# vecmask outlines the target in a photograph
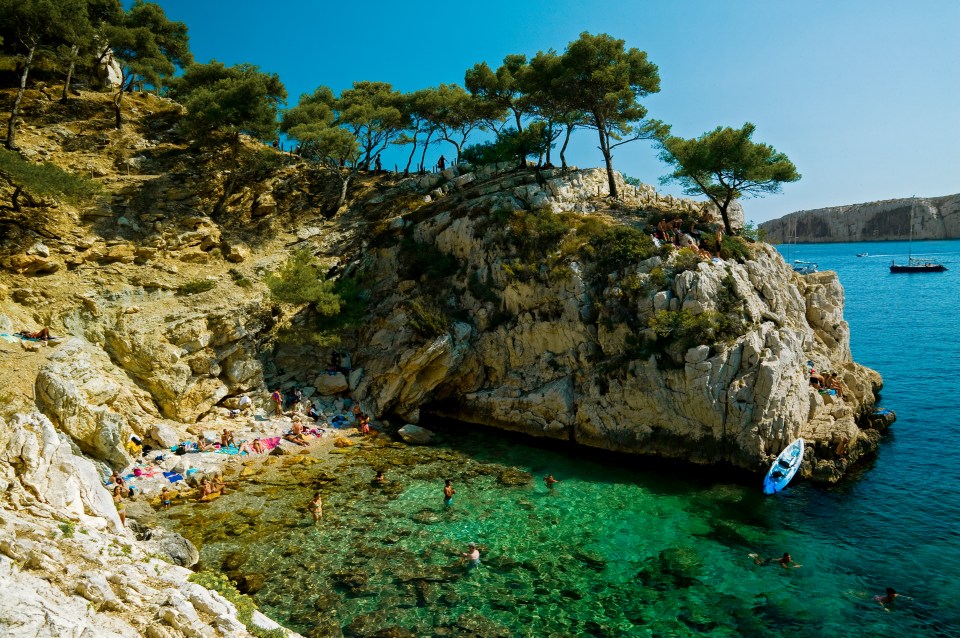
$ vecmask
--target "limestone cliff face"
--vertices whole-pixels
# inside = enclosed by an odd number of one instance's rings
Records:
[[[0,634],[10,638],[64,638],[77,636],[174,638],[228,636],[245,637],[253,635],[239,618],[236,607],[224,597],[189,580],[192,571],[158,558],[157,546],[139,542],[131,532],[122,527],[113,503],[93,463],[74,453],[66,436],[57,432],[49,419],[37,413],[16,415],[9,423],[0,418],[0,492],[3,504],[0,512]],[[276,630],[291,638],[298,637],[256,611],[250,622],[264,631]]]
[[[914,240],[960,238],[960,194],[930,198],[907,198],[795,212],[778,219],[762,223],[759,227],[767,231],[767,240],[773,243],[782,243],[795,238],[798,243],[881,241],[910,239],[911,219]]]
[[[752,258],[742,261],[717,259],[681,266],[682,254],[664,253],[612,272],[597,272],[597,265],[577,257],[519,276],[516,256],[503,247],[491,210],[503,215],[504,197],[477,189],[475,193],[451,192],[447,206],[437,202],[390,223],[394,228],[406,228],[417,243],[456,260],[456,278],[484,284],[457,286],[452,278],[432,287],[429,276],[408,271],[403,245],[369,250],[365,264],[383,294],[358,340],[355,363],[364,369],[355,391],[379,415],[394,414],[413,422],[425,416],[453,418],[620,452],[669,456],[706,464],[724,461],[755,471],[798,435],[807,437],[816,459],[805,467],[805,474],[829,480],[837,479],[851,458],[839,459],[832,452],[840,440],[853,441],[858,455],[875,448],[879,433],[857,427],[872,407],[881,378],[850,359],[848,324],[843,320],[843,291],[833,272],[804,277],[795,274],[768,244],[753,244]],[[734,296],[743,324],[734,339],[690,345],[667,344],[662,352],[645,352],[637,344],[657,342],[650,323],[660,310],[688,317],[717,312]],[[808,384],[807,363],[839,373],[848,392],[844,401],[814,391]],[[564,186],[546,185],[527,199],[514,198],[514,210],[524,210],[535,201],[538,215],[555,215],[565,208],[556,196],[579,177]],[[445,330],[424,334],[424,304],[453,317]]]

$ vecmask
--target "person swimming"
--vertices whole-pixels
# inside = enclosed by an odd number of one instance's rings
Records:
[[[880,595],[874,596],[874,600],[878,602],[886,611],[890,611],[893,604],[901,595],[892,587],[887,587],[884,595]]]

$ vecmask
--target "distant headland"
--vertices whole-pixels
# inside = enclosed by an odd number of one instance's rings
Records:
[[[914,240],[960,238],[960,194],[938,197],[918,197],[895,199],[793,212],[780,218],[760,224],[760,228],[766,231],[766,240],[772,243],[782,243],[788,240],[800,243],[829,243],[908,240],[912,226]]]

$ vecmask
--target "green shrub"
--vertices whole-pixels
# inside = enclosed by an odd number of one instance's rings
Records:
[[[656,249],[650,236],[635,228],[628,226],[613,226],[592,238],[589,243],[590,249],[587,254],[592,253],[600,273],[604,274],[621,269],[649,258],[656,254]]]
[[[673,263],[673,271],[675,276],[683,272],[696,269],[697,265],[701,262],[701,258],[697,252],[691,248],[687,247],[680,249],[675,255]]]
[[[752,258],[752,251],[748,244],[741,238],[736,236],[725,236],[722,238],[719,256],[723,259],[732,259],[742,263]]]
[[[15,210],[19,210],[19,204],[17,199],[22,189],[35,196],[57,196],[75,204],[89,200],[101,191],[101,185],[92,179],[71,173],[49,163],[34,164],[23,159],[18,153],[0,148],[0,175],[14,187],[12,205]]]
[[[573,227],[569,217],[549,212],[536,212],[519,210],[513,212],[508,223],[509,232],[507,236],[508,242],[515,247],[521,258],[528,262],[540,262],[548,255],[557,251],[563,238]]]
[[[177,291],[179,295],[186,296],[200,293],[211,290],[216,287],[216,281],[205,279],[189,281],[188,282],[180,286]]]
[[[418,334],[425,338],[431,339],[446,334],[450,325],[450,319],[443,313],[421,297],[409,301],[409,308],[411,315],[411,325]]]
[[[265,630],[252,622],[253,613],[258,609],[252,598],[239,592],[227,576],[209,570],[205,570],[193,574],[189,577],[189,581],[218,593],[234,605],[237,610],[238,620],[245,625],[250,633],[258,638],[286,638],[288,633],[282,629]]]
[[[253,282],[249,279],[244,276],[239,270],[235,268],[231,268],[228,272],[235,284],[239,287],[244,288],[248,288],[253,286]]]
[[[669,280],[663,268],[659,266],[657,266],[648,273],[648,282],[657,290],[663,290],[668,286]]]
[[[75,523],[67,521],[59,524],[58,526],[62,533],[64,538],[73,538],[75,533],[76,529]]]
[[[742,231],[742,236],[753,241],[761,242],[765,242],[767,233],[766,230],[758,227],[753,220],[749,220],[745,225]]]
[[[273,298],[277,301],[294,305],[311,304],[320,315],[335,315],[340,312],[340,297],[334,291],[334,283],[327,280],[325,274],[321,269],[312,253],[307,249],[301,249],[294,252],[277,273],[269,273],[264,280]]]
[[[678,343],[684,351],[698,345],[712,345],[716,342],[715,333],[718,312],[710,311],[694,314],[687,310],[673,311],[659,309],[651,319],[649,325],[656,335],[658,344],[668,347],[674,343]]]

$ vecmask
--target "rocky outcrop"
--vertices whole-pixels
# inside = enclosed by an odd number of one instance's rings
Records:
[[[766,231],[768,241],[775,243],[794,241],[801,243],[859,242],[868,241],[909,240],[912,226],[914,240],[949,239],[960,237],[960,194],[930,198],[906,198],[794,212],[783,217],[760,224],[760,228]]]
[[[235,606],[221,595],[190,581],[191,570],[155,558],[157,554],[171,551],[156,543],[142,544],[121,526],[115,507],[91,462],[73,453],[70,443],[45,417],[37,413],[18,416],[7,424],[0,418],[0,491],[4,504],[0,516],[0,634],[10,638],[65,638],[69,636],[180,638],[248,637],[252,635],[240,620]],[[280,629],[277,624],[256,611],[249,622],[265,630]],[[167,545],[177,540],[170,535]]]
[[[832,450],[839,439],[860,441],[859,454],[876,448],[876,436],[861,434],[858,425],[872,409],[880,376],[850,360],[848,327],[842,316],[843,291],[832,272],[804,278],[794,273],[768,244],[754,244],[750,260],[716,260],[680,265],[688,256],[668,252],[612,273],[597,273],[594,265],[573,255],[561,265],[534,258],[534,273],[518,277],[516,256],[506,250],[482,211],[506,206],[554,215],[549,185],[542,185],[541,193],[505,200],[501,194],[460,193],[450,207],[432,207],[416,213],[417,225],[410,228],[416,241],[456,259],[460,279],[482,280],[486,293],[445,280],[432,294],[423,292],[428,279],[404,280],[403,247],[380,250],[366,262],[386,295],[360,334],[356,361],[365,368],[356,393],[380,415],[391,414],[416,423],[424,416],[453,418],[627,453],[663,455],[704,463],[728,462],[757,471],[796,436],[810,437],[811,461],[803,470],[819,478],[836,481],[850,459],[837,459]],[[738,306],[739,333],[721,340],[663,342],[652,327],[660,312],[690,322],[731,311],[722,304]],[[808,384],[806,361],[813,361],[818,369],[838,371],[848,389],[843,402],[818,393]],[[424,334],[424,295],[442,294],[432,311],[458,316],[440,333]]]

